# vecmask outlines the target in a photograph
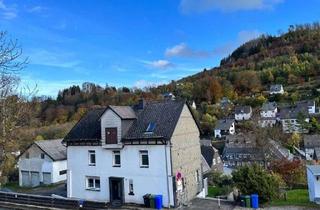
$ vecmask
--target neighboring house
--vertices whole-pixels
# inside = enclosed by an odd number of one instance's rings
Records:
[[[314,159],[315,148],[320,148],[320,135],[315,134],[313,135],[304,135],[303,138],[305,152],[308,157],[310,157],[310,159]]]
[[[282,85],[280,84],[274,84],[276,85],[271,85],[270,88],[270,93],[271,95],[276,94],[284,94],[284,89]]]
[[[276,124],[277,120],[276,116],[278,111],[277,105],[276,102],[268,102],[264,103],[261,109],[260,114],[260,118],[259,123],[261,127],[272,127]]]
[[[174,94],[170,92],[166,93],[162,94],[162,95],[164,99],[168,99],[175,100],[176,98]]]
[[[227,136],[228,135],[234,135],[235,133],[235,121],[232,119],[221,119],[223,120],[218,120],[218,121],[214,129],[214,137],[217,138],[222,138]]]
[[[201,145],[201,152],[203,159],[202,166],[203,164],[203,173],[206,174],[210,173],[211,172],[223,172],[223,162],[222,162],[219,154],[217,149],[210,145]]]
[[[305,122],[309,123],[310,118],[309,117],[308,107],[303,104],[304,105],[300,105],[298,104],[294,106],[281,108],[279,113],[279,117],[281,121],[282,127],[283,132],[287,133],[291,133],[295,132],[300,133],[307,133],[308,131],[307,129],[303,128],[299,121],[299,118],[303,117]]]
[[[249,133],[245,134],[241,133],[233,136],[228,136],[227,139],[226,144],[224,148],[223,155],[223,159],[225,164],[230,167],[234,167],[238,166],[249,165],[255,163],[265,166],[269,164],[273,160],[280,160],[284,159],[293,160],[293,155],[289,151],[289,150],[283,147],[277,142],[273,140],[269,139],[268,142],[264,148],[257,146],[256,139],[255,135],[253,133]]]
[[[311,114],[316,114],[316,104],[314,100],[306,100],[304,101],[300,101],[296,103],[297,106],[304,107],[306,110],[307,108],[308,113]]]
[[[183,100],[166,100],[161,102],[140,103],[135,109],[128,106],[110,106],[106,108],[93,110],[86,114],[75,126],[64,139],[67,145],[68,161],[68,187],[67,191],[68,197],[109,202],[114,205],[120,205],[124,203],[144,204],[143,195],[148,194],[161,194],[163,198],[163,205],[166,207],[186,204],[203,190],[202,185],[200,138],[199,127],[192,114],[191,109]]]
[[[320,165],[307,165],[307,177],[308,185],[309,199],[311,202],[315,202],[318,204],[320,204]]]
[[[313,159],[314,160],[317,162],[319,162],[320,160],[320,147],[316,147],[314,150]]]
[[[249,120],[252,116],[252,110],[251,106],[236,106],[235,109],[235,120],[240,121],[245,120]]]
[[[34,187],[42,184],[46,185],[59,182],[66,180],[67,166],[67,150],[65,146],[61,143],[62,139],[58,139],[54,140],[46,140],[36,141],[27,148],[19,157],[18,163],[19,171],[19,186],[30,186]]]
[[[261,149],[257,148],[254,135],[251,133],[246,134],[240,133],[241,134],[227,136],[226,142],[223,153],[223,159],[225,164],[230,167],[234,167],[238,166],[249,165],[253,163],[257,163],[263,165],[265,165],[265,159],[264,154]]]
[[[196,110],[197,108],[195,101],[193,101],[191,107]]]

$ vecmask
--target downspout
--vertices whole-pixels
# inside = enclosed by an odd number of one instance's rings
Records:
[[[170,210],[170,202],[171,204],[170,198],[170,194],[169,183],[169,179],[168,181],[169,177],[168,170],[168,165],[167,160],[168,162],[167,153],[167,142],[164,147],[165,151],[165,157],[166,171],[166,175],[167,187],[168,203],[168,207]]]

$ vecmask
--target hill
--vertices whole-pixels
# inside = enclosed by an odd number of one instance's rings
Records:
[[[44,126],[77,121],[88,110],[97,107],[106,106],[110,104],[123,105],[131,105],[135,103],[142,97],[148,100],[160,99],[162,93],[171,92],[178,97],[186,98],[190,101],[195,101],[198,106],[198,117],[206,131],[210,133],[210,129],[214,126],[216,120],[229,113],[223,112],[211,105],[219,102],[222,97],[227,97],[237,104],[248,104],[254,107],[259,106],[267,99],[267,91],[270,85],[276,83],[283,84],[287,93],[283,96],[270,99],[273,100],[291,103],[301,99],[312,98],[319,102],[319,94],[317,90],[320,86],[320,23],[292,26],[286,32],[278,36],[264,35],[248,42],[239,47],[227,57],[221,60],[220,66],[209,69],[168,84],[144,89],[134,89],[126,87],[118,88],[107,86],[103,87],[90,83],[84,83],[82,87],[74,86],[60,91],[56,99],[48,98],[34,98],[34,119],[30,127]]]

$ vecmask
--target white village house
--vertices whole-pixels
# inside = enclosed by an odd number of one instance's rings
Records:
[[[270,86],[270,92],[269,90],[270,95],[279,94],[284,94],[284,89],[282,85],[280,84],[275,84]]]
[[[19,157],[18,163],[19,171],[19,186],[37,186],[41,184],[45,184],[46,185],[61,182],[66,180],[67,166],[67,151],[65,146],[61,143],[62,139],[58,139],[54,140],[46,140],[36,141],[27,148]]]
[[[283,132],[288,133],[296,132],[299,133],[307,133],[308,131],[300,125],[299,118],[303,117],[305,119],[303,119],[307,124],[310,120],[310,115],[315,114],[316,107],[315,102],[316,101],[299,101],[293,106],[285,107],[281,109],[279,113],[279,117],[281,121]]]
[[[234,135],[235,133],[235,121],[232,119],[221,119],[223,120],[218,120],[218,121],[214,129],[214,136],[215,138],[219,138],[226,137],[228,135]]]
[[[143,196],[148,193],[163,195],[163,207],[176,206],[188,202],[203,190],[202,183],[200,139],[200,131],[189,107],[184,101],[176,100],[165,100],[167,101],[145,103],[141,101],[136,107],[122,106],[110,106],[106,108],[92,110],[82,118],[63,140],[67,143],[68,165],[67,191],[68,197],[75,198],[108,202],[115,205],[126,203],[143,204]]]
[[[235,109],[235,120],[240,121],[245,120],[249,120],[252,116],[252,110],[251,106],[236,106]]]
[[[278,110],[276,102],[267,102],[265,103],[264,103],[261,109],[260,114],[260,118],[259,123],[261,127],[272,127],[276,124],[277,120],[276,117]]]
[[[315,202],[318,204],[320,204],[320,165],[307,165],[307,177],[308,185],[309,199],[311,202]]]

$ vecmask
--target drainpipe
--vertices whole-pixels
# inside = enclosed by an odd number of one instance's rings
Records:
[[[165,151],[165,157],[166,171],[166,175],[167,187],[168,203],[168,207],[170,210],[170,195],[169,182],[168,178],[169,178],[168,170],[168,166],[167,159],[168,161],[167,154],[167,142],[164,147]]]

